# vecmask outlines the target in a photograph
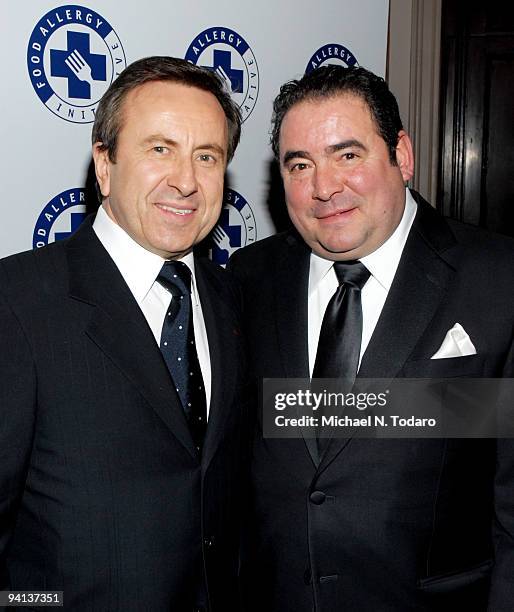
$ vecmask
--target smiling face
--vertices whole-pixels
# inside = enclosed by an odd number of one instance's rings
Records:
[[[358,259],[372,253],[390,237],[400,222],[405,204],[405,191],[404,182],[411,178],[413,170],[412,146],[405,132],[400,132],[396,151],[397,165],[392,165],[386,143],[379,134],[368,107],[360,97],[345,92],[332,97],[307,100],[295,104],[285,115],[280,131],[279,145],[280,163],[289,214],[293,223],[311,249],[320,256],[334,261]]]
[[[214,95],[199,89],[172,82],[154,81],[142,85],[129,92],[123,104],[121,127],[118,137],[115,163],[110,160],[107,151],[102,149],[100,143],[94,144],[93,151],[97,178],[103,197],[103,206],[110,217],[144,248],[166,259],[179,258],[191,251],[193,246],[208,234],[218,219],[222,204],[224,175],[227,157],[227,122],[222,108]]]

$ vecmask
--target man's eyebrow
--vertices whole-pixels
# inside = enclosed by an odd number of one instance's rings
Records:
[[[357,148],[367,152],[367,147],[361,142],[355,139],[347,139],[349,140],[342,141],[333,145],[326,147],[325,151],[328,155],[336,152],[342,150],[349,148]],[[310,159],[310,156],[308,152],[303,150],[295,150],[297,151],[290,150],[285,153],[282,162],[284,165],[292,159],[299,158]]]
[[[337,152],[344,149],[351,148],[358,148],[362,150],[366,151],[367,149],[364,144],[359,141],[355,139],[349,139],[326,147],[325,151],[329,154]]]
[[[143,143],[146,145],[158,142],[171,147],[177,146],[178,142],[161,134],[157,133],[151,135],[144,139]],[[214,143],[205,143],[196,147],[196,150],[209,150],[214,151],[222,155],[226,155],[226,150],[218,144]]]
[[[207,150],[214,151],[218,153],[223,156],[225,156],[227,152],[226,149],[215,143],[206,143],[196,147],[196,150]]]
[[[177,142],[172,139],[166,137],[162,134],[157,133],[148,136],[144,139],[143,144],[149,144],[153,143],[158,142],[162,143],[166,145],[173,146],[177,145]]]
[[[284,155],[282,162],[284,164],[285,164],[292,159],[297,158],[303,158],[310,159],[310,155],[305,151],[299,150],[295,151],[287,151]]]

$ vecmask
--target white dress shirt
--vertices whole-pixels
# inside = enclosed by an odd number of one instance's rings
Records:
[[[401,221],[391,236],[374,252],[360,260],[370,272],[370,277],[362,289],[361,294],[363,317],[363,326],[359,364],[368,345],[381,313],[394,277],[409,233],[418,207],[407,188],[406,190],[406,202]],[[333,265],[333,261],[322,258],[312,252],[310,259],[310,264],[308,298],[308,329],[309,367],[311,377],[314,367],[320,331],[324,314],[328,304],[338,286],[338,281]]]
[[[160,345],[162,327],[171,299],[171,294],[156,280],[165,260],[159,256],[145,249],[131,238],[127,233],[110,218],[102,206],[98,210],[93,226],[95,233],[115,263],[146,319],[158,345]],[[205,388],[207,411],[209,412],[211,389],[211,373],[209,347],[202,309],[196,284],[194,257],[191,252],[180,260],[187,265],[192,274],[191,297],[196,348]]]

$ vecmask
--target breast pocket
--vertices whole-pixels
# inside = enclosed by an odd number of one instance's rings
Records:
[[[472,355],[468,356],[439,359],[424,359],[407,361],[402,368],[402,376],[406,378],[447,378],[462,377],[479,378],[483,376],[484,368],[484,357],[480,355]]]

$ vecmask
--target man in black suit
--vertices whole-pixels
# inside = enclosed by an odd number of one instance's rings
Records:
[[[263,240],[234,254],[230,265],[242,283],[252,373],[258,382],[264,378],[355,377],[378,378],[512,377],[514,373],[514,242],[443,218],[418,195],[404,188],[413,173],[412,145],[401,124],[396,101],[383,80],[362,68],[325,67],[284,85],[274,104],[272,143],[283,178],[288,212],[296,229]],[[314,439],[267,439],[258,427],[253,447],[254,532],[248,543],[244,567],[248,609],[269,612],[338,612],[477,611],[514,609],[514,454],[511,440],[334,438],[318,445]],[[333,327],[344,301],[353,301],[345,312],[352,324],[346,327],[342,342],[335,348]],[[343,280],[350,268],[362,281]],[[344,358],[346,371],[334,375]]]
[[[244,363],[235,294],[222,269],[193,255],[192,247],[207,235],[218,218],[222,203],[224,173],[239,140],[240,114],[217,75],[175,58],[151,57],[133,63],[114,81],[100,102],[93,130],[93,154],[102,204],[94,221],[87,219],[72,237],[39,250],[9,257],[0,262],[0,376],[0,564],[1,590],[64,591],[64,608],[76,612],[238,610],[239,510],[243,406],[241,392]]]

